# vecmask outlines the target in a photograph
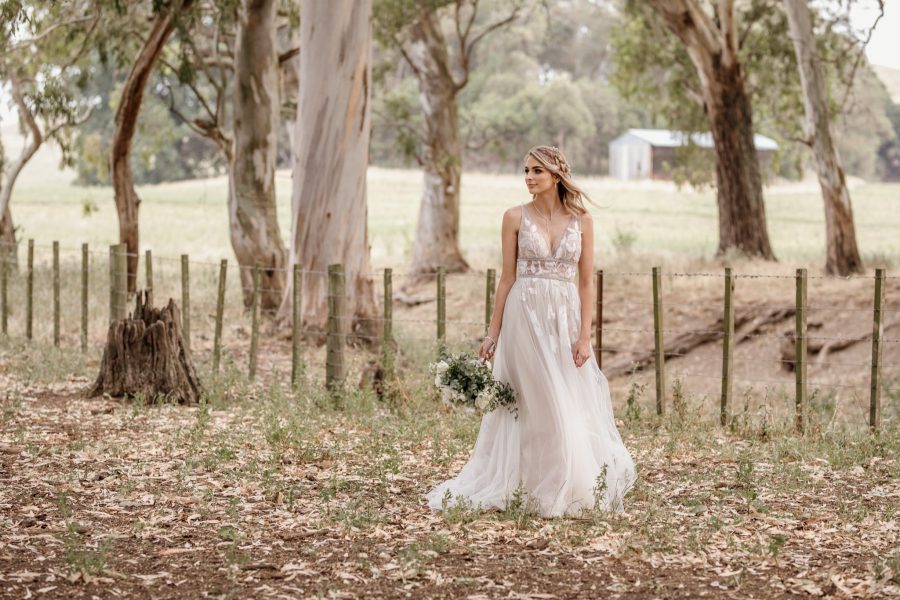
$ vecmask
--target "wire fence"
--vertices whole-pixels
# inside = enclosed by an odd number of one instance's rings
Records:
[[[362,370],[371,359],[390,377],[399,356],[434,357],[438,350],[450,347],[475,348],[488,329],[498,288],[496,270],[453,274],[452,316],[448,319],[447,273],[398,272],[386,267],[361,273],[341,264],[317,270],[298,265],[268,266],[192,260],[186,255],[175,257],[128,254],[121,244],[103,249],[28,242],[22,248],[0,246],[0,319],[3,335],[96,353],[104,346],[109,323],[126,318],[136,289],[150,290],[156,303],[172,297],[181,309],[185,344],[193,359],[217,371],[222,363],[243,364],[249,378],[255,378],[262,353],[267,370],[291,373],[292,381],[312,375],[313,366],[324,369],[326,386],[343,382],[352,370]],[[851,390],[859,398],[868,397],[867,423],[874,429],[880,428],[882,395],[900,396],[900,306],[887,304],[885,290],[899,282],[880,268],[872,275],[835,276],[811,275],[799,268],[794,274],[686,272],[665,273],[658,266],[649,271],[596,271],[592,335],[593,357],[611,379],[652,375],[657,414],[665,414],[673,401],[673,384],[683,385],[687,379],[707,382],[706,395],[718,396],[722,424],[734,409],[734,386],[762,386],[779,389],[793,400],[797,430],[803,431],[808,420],[810,390]],[[697,286],[718,287],[720,293],[694,298]],[[367,346],[368,353],[347,353],[348,342]],[[399,291],[407,280],[416,282],[415,292]],[[403,315],[394,316],[394,305],[404,305]],[[709,369],[711,360],[722,369]],[[836,295],[847,301],[832,303]]]

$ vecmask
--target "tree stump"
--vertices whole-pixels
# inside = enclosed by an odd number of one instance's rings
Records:
[[[134,397],[139,395],[151,403],[161,399],[181,403],[198,403],[202,389],[199,379],[186,351],[182,334],[180,312],[174,301],[170,298],[168,305],[161,309],[152,307],[149,292],[145,291],[137,293],[135,311],[130,317],[110,324],[98,378],[88,393],[89,397],[105,394],[115,397]]]

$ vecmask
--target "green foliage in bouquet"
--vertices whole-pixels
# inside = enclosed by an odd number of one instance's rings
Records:
[[[460,405],[472,412],[486,413],[505,406],[517,419],[518,414],[515,391],[508,383],[498,381],[493,378],[491,363],[487,361],[482,361],[471,353],[465,352],[452,356],[442,352],[438,361],[430,365],[431,372],[435,374],[434,382],[441,394],[444,403]]]

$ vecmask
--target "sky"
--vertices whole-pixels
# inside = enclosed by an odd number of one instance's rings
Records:
[[[885,7],[884,15],[878,23],[866,50],[867,57],[870,63],[900,70],[900,0],[884,0]],[[855,28],[870,28],[877,15],[876,8],[878,3],[874,0],[857,0],[851,12],[851,20]]]
[[[900,70],[900,0],[884,0],[884,15],[878,23],[866,50],[867,57],[870,63]],[[877,15],[878,0],[853,0],[853,7],[851,11],[851,18],[853,27],[859,30],[869,30]],[[9,98],[8,91],[4,88],[0,88],[0,122],[5,126],[10,124],[15,118],[15,111],[9,107]],[[835,0],[829,0],[825,3],[831,3]],[[842,4],[848,0],[841,0]]]

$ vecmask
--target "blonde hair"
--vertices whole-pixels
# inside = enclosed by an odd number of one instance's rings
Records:
[[[568,212],[582,215],[588,212],[584,205],[583,199],[593,203],[593,202],[583,189],[574,182],[568,161],[560,149],[554,146],[540,145],[530,149],[526,155],[525,159],[532,156],[545,168],[551,173],[559,178],[557,185],[557,191],[564,209]]]

